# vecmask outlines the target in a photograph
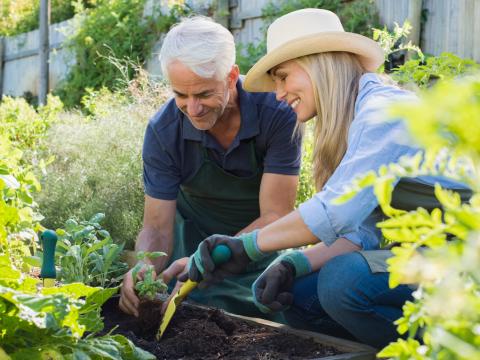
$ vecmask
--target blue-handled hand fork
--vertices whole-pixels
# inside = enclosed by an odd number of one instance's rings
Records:
[[[162,320],[156,337],[157,341],[162,337],[175,312],[177,307],[181,302],[198,284],[198,283],[188,279],[180,288],[176,295],[170,300]],[[216,266],[226,262],[230,259],[231,255],[231,250],[226,245],[220,244],[215,247],[211,254],[213,260]]]

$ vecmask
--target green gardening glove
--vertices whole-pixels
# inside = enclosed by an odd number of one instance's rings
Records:
[[[240,274],[246,271],[248,265],[252,262],[260,261],[270,254],[261,252],[258,248],[256,241],[258,230],[235,237],[223,235],[212,235],[201,242],[196,252],[190,258],[188,266],[188,278],[193,281],[197,282],[201,281],[198,287],[203,288],[213,283],[217,283],[230,276]],[[211,255],[214,248],[221,244],[226,245],[231,251],[231,256],[229,260],[219,265],[215,265]]]
[[[252,285],[253,299],[254,303],[262,312],[267,313],[287,310],[293,302],[293,295],[292,291],[295,278],[311,273],[311,267],[310,263],[306,256],[301,251],[295,250],[283,254],[276,258],[267,268],[255,281]]]

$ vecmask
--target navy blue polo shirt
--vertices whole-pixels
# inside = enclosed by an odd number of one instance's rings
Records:
[[[208,132],[194,128],[189,119],[178,109],[172,97],[151,119],[147,127],[144,140],[143,152],[145,193],[153,198],[165,200],[175,200],[181,184],[190,180],[203,163],[204,154],[198,150],[198,143],[206,148],[210,159],[227,172],[240,177],[249,177],[253,172],[251,161],[251,140],[254,140],[256,156],[265,173],[292,175],[298,175],[301,161],[301,141],[298,136],[293,136],[297,116],[287,104],[277,101],[273,93],[249,93],[244,91],[239,79],[237,86],[241,117],[240,129],[230,147],[226,151]]]

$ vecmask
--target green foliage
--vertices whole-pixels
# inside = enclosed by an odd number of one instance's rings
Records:
[[[474,60],[466,59],[462,59],[451,53],[444,53],[435,57],[428,57],[424,63],[421,59],[409,60],[403,65],[394,70],[392,74],[392,78],[402,85],[413,85],[421,88],[425,88],[439,80],[447,80],[462,75],[478,71],[480,67]]]
[[[39,26],[39,20],[40,2],[33,0],[0,0],[0,35],[5,36],[12,36],[37,29]],[[72,18],[75,13],[76,4],[81,4],[86,7],[90,7],[94,5],[95,0],[50,0],[50,9],[51,7],[50,20],[51,24],[56,23]]]
[[[145,76],[141,75],[137,80],[129,82],[127,93],[112,93],[105,89],[91,93],[83,101],[90,115],[69,111],[62,114],[59,121],[48,131],[47,140],[50,145],[46,156],[53,156],[56,160],[48,166],[42,180],[43,191],[37,199],[45,217],[44,226],[51,228],[60,228],[69,218],[88,219],[100,212],[106,215],[103,225],[109,232],[116,243],[126,243],[126,248],[133,248],[133,243],[142,225],[144,201],[141,152],[145,128],[148,120],[170,94],[164,85],[147,83]]]
[[[31,106],[22,98],[13,98],[8,96],[4,96],[0,104],[0,134],[5,134],[15,146],[22,150],[35,150],[40,144],[40,142],[44,137],[48,129],[54,122],[58,113],[62,110],[63,106],[60,100],[56,97],[48,95],[47,104],[40,107],[36,110]]]
[[[408,21],[405,21],[403,25],[401,26],[394,22],[394,28],[392,32],[389,31],[385,25],[383,29],[373,29],[373,40],[377,41],[382,48],[384,52],[385,56],[385,61],[389,61],[389,57],[393,54],[397,52],[406,52],[410,51],[415,52],[419,59],[418,61],[423,61],[424,57],[423,53],[419,47],[415,45],[414,46],[410,40],[408,43],[402,43],[403,39],[407,38],[411,31],[412,27]]]
[[[100,223],[106,216],[100,213],[95,215],[88,221],[77,222],[73,218],[66,221],[64,229],[56,230],[59,236],[59,240],[57,244],[57,259],[60,269],[59,280],[65,283],[69,283],[80,282],[92,286],[111,287],[116,285],[122,280],[123,276],[128,270],[127,264],[121,261],[120,257],[123,250],[123,243],[121,245],[114,243],[108,232],[101,227]]]
[[[40,185],[32,171],[31,166],[27,164],[24,160],[23,152],[12,145],[8,137],[4,134],[0,134],[0,253],[5,254],[13,263],[24,271],[28,271],[30,267],[27,261],[32,255],[38,241],[36,231],[40,226],[38,222],[43,218],[38,212],[33,197],[40,189]]]
[[[400,163],[385,166],[377,173],[369,173],[356,180],[342,200],[347,199],[368,186],[373,186],[380,205],[389,218],[378,224],[387,242],[400,242],[400,246],[393,248],[393,257],[388,260],[390,275],[390,286],[407,283],[418,284],[418,289],[414,294],[415,301],[404,304],[403,317],[396,322],[399,333],[408,335],[407,340],[400,340],[387,346],[378,356],[396,359],[471,359],[480,357],[480,269],[478,265],[480,261],[480,176],[478,172],[480,161],[479,129],[480,99],[480,74],[452,82],[440,82],[430,91],[424,94],[420,103],[397,105],[392,109],[393,116],[405,118],[412,133],[427,150],[412,157],[402,159]],[[429,212],[421,208],[408,212],[392,208],[390,202],[394,179],[402,177],[416,177],[420,175],[441,175],[464,182],[474,191],[469,203],[463,204],[459,194],[435,186],[435,195],[442,207]],[[424,345],[414,339],[418,334],[422,337]]]
[[[261,41],[257,44],[253,43],[242,44],[244,43],[238,43],[236,46],[236,63],[239,67],[241,74],[246,74],[251,67],[262,57],[266,54],[266,41]]]
[[[371,0],[354,0],[350,1],[334,0],[284,0],[280,1],[270,1],[262,10],[262,15],[264,22],[262,40],[256,43],[241,44],[237,45],[237,63],[240,67],[241,73],[246,73],[260,57],[264,55],[266,51],[266,44],[265,39],[268,26],[277,18],[293,11],[305,8],[320,8],[330,10],[336,13],[342,21],[345,31],[359,33],[368,36],[372,36],[372,28],[379,26],[379,20],[375,2]]]
[[[136,347],[125,337],[118,335],[94,336],[104,326],[99,312],[102,304],[110,297],[117,292],[117,288],[109,289],[93,288],[79,283],[50,288],[40,288],[39,279],[29,275],[31,268],[32,254],[36,251],[38,241],[36,233],[43,230],[33,195],[41,189],[32,171],[36,169],[36,165],[26,160],[20,147],[26,151],[38,148],[43,131],[47,128],[42,122],[34,123],[30,128],[27,120],[21,117],[29,114],[33,122],[42,110],[37,113],[20,100],[7,99],[5,104],[0,105],[2,116],[0,124],[5,125],[0,133],[0,345],[0,358],[5,359],[65,359],[155,359],[152,355]],[[20,130],[26,128],[33,137],[32,142]],[[43,109],[45,117],[54,116],[51,112]],[[16,115],[19,120],[17,124],[15,120]],[[99,219],[92,219],[92,224]]]
[[[154,278],[154,268],[152,265],[146,264],[143,261],[147,259],[153,259],[162,256],[166,256],[167,254],[163,252],[149,252],[139,251],[137,254],[137,258],[138,262],[133,269],[132,273],[132,277],[135,284],[135,289],[137,293],[140,298],[144,298],[150,300],[154,300],[158,292],[159,293],[167,293],[168,287],[163,281],[161,277]],[[137,274],[144,268],[143,278],[140,280],[137,279]]]
[[[35,359],[51,359],[78,358],[101,359],[155,359],[152,355],[136,347],[127,339],[121,335],[94,337],[92,335],[84,336],[87,332],[96,333],[104,327],[100,314],[100,306],[118,290],[94,288],[81,284],[74,284],[51,288],[47,288],[37,291],[37,285],[39,280],[23,274],[15,268],[6,255],[0,254],[0,336],[1,350],[0,354],[5,359],[20,360],[28,358]]]
[[[394,116],[407,116],[416,120],[408,123],[413,134],[429,149],[449,148],[456,153],[471,157],[474,161],[478,161],[480,153],[480,129],[477,125],[478,117],[480,113],[480,85],[477,74],[474,80],[467,77],[466,81],[450,82],[441,82],[437,84],[434,91],[426,93],[422,102],[413,106],[408,106],[408,114],[404,107],[395,107],[392,111]],[[473,185],[475,183],[468,181]]]
[[[316,191],[313,178],[313,146],[314,148],[313,139],[313,123],[311,122],[305,126],[304,131],[302,149],[302,162],[299,181],[299,185],[297,191],[297,196],[296,200],[295,207],[297,207],[302,203],[312,198]]]
[[[169,14],[159,15],[159,11],[154,11],[154,16],[143,16],[145,0],[134,0],[130,1],[118,0],[96,0],[96,7],[82,11],[80,25],[69,41],[69,46],[75,53],[77,58],[76,64],[71,68],[66,80],[57,91],[67,107],[78,106],[88,87],[95,90],[106,87],[112,90],[116,87],[118,81],[123,75],[110,60],[112,56],[118,59],[127,59],[140,64],[144,62],[161,33],[167,31],[171,25],[177,22],[178,18],[187,13],[187,7],[180,5],[174,5]],[[129,80],[134,76],[134,67],[129,67],[127,73]]]
[[[47,105],[39,108],[37,112],[21,98],[4,97],[0,105],[0,245],[0,250],[9,256],[12,261],[24,271],[28,271],[30,261],[37,247],[38,241],[36,231],[40,229],[39,223],[42,219],[33,196],[42,188],[34,172],[41,172],[47,164],[37,153],[42,147],[46,130],[50,127],[61,108],[61,104],[57,98],[49,97]]]

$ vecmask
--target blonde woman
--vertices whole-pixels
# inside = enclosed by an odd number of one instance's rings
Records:
[[[275,91],[277,99],[285,101],[294,109],[299,124],[315,119],[314,178],[319,192],[295,211],[259,230],[236,237],[214,235],[204,240],[191,258],[188,267],[188,278],[208,284],[242,272],[253,263],[259,261],[273,251],[312,245],[308,248],[284,252],[262,274],[252,286],[254,303],[264,312],[284,311],[286,319],[293,326],[356,339],[379,349],[398,337],[393,322],[401,316],[402,305],[412,298],[412,288],[406,285],[389,290],[385,259],[391,254],[384,250],[377,251],[382,236],[375,224],[383,217],[371,188],[364,190],[348,203],[341,205],[332,204],[354,177],[371,170],[377,170],[381,165],[398,161],[401,156],[414,154],[419,150],[408,137],[402,119],[388,119],[385,110],[389,103],[414,99],[414,95],[385,82],[375,72],[385,58],[378,44],[362,35],[345,32],[337,16],[329,11],[317,9],[303,9],[278,18],[269,28],[267,38],[267,53],[247,74],[243,87],[250,91]],[[393,197],[393,206],[409,210],[421,206],[431,210],[437,204],[433,195],[433,186],[436,181],[446,188],[461,189],[467,198],[469,192],[464,186],[444,178],[423,177],[398,180]],[[210,253],[217,244],[226,244],[232,252],[229,262],[215,268]]]

